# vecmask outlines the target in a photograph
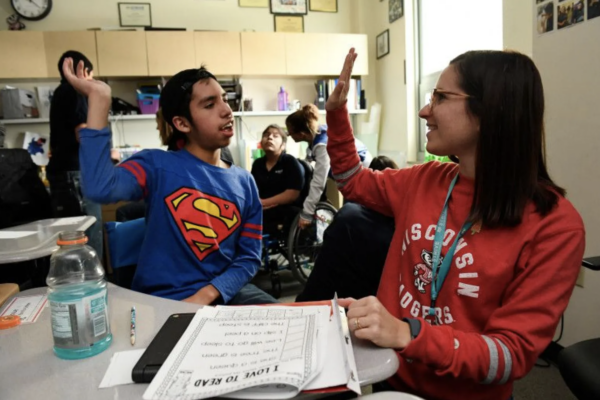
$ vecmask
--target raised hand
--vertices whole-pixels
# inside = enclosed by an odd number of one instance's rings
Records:
[[[325,107],[326,111],[332,111],[341,107],[346,103],[349,89],[349,83],[352,73],[353,65],[357,55],[354,48],[351,48],[346,56],[342,70],[337,84],[334,90],[327,100]]]
[[[74,71],[73,60],[71,57],[64,60],[62,68],[64,75],[67,80],[78,92],[87,97],[96,96],[110,99],[111,95],[111,89],[107,84],[101,81],[95,80],[89,77],[87,72],[84,68],[84,64],[81,60],[77,66],[77,72]]]
[[[67,58],[63,63],[63,73],[68,82],[80,93],[88,98],[87,128],[99,130],[102,129],[108,125],[108,115],[111,104],[111,88],[105,83],[91,78],[84,69],[84,65],[82,61],[79,62],[76,75],[73,66],[73,58]]]

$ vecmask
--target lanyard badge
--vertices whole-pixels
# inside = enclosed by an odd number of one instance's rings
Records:
[[[472,222],[465,222],[456,237],[452,245],[448,250],[440,266],[440,258],[446,227],[448,208],[448,203],[453,189],[458,179],[458,175],[456,175],[450,185],[446,198],[443,209],[437,224],[434,238],[432,260],[431,302],[429,312],[424,319],[433,325],[437,325],[437,318],[435,312],[435,304],[440,290],[449,271],[458,242],[467,230],[472,226]]]

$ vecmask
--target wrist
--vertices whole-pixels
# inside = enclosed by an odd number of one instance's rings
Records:
[[[403,320],[398,320],[399,324],[399,333],[397,343],[395,348],[401,350],[405,349],[410,343],[414,337],[411,331],[411,325]]]
[[[220,297],[220,293],[213,285],[209,284],[198,291],[195,296],[199,299],[200,299],[206,302],[206,304],[211,304]]]
[[[102,93],[92,93],[88,98],[88,105],[87,128],[98,130],[102,129],[108,125],[108,114],[110,109],[111,101],[110,93],[106,94]]]

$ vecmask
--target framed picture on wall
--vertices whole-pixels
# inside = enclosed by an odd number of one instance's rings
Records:
[[[263,8],[265,8],[269,7],[269,0],[239,0],[239,7]]]
[[[390,49],[389,36],[389,30],[385,30],[376,37],[376,55],[377,59],[379,59],[383,57],[388,54],[389,54]]]
[[[337,13],[338,11],[338,0],[310,0],[310,11],[322,12],[326,12]]]
[[[120,27],[152,27],[151,10],[151,3],[118,3]]]
[[[270,0],[270,12],[273,14],[281,14],[302,15],[306,15],[308,10],[307,9],[307,0]]]
[[[304,21],[302,15],[274,15],[274,31],[277,32],[300,33],[304,33]]]
[[[389,0],[389,23],[391,23],[395,21],[403,16],[403,0]]]

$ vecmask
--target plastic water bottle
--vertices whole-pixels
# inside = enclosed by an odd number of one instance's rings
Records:
[[[287,93],[282,86],[281,88],[280,86],[280,91],[278,94],[278,110],[281,111],[287,111],[287,107],[288,101],[287,97],[288,97]]]
[[[51,309],[51,324],[54,343],[54,352],[58,357],[66,359],[79,359],[93,356],[100,353],[109,347],[112,341],[108,312],[107,286],[104,271],[100,261],[94,249],[86,245],[88,239],[82,231],[60,233],[57,243],[60,247],[51,257],[49,273],[46,282],[48,286],[48,298]]]

